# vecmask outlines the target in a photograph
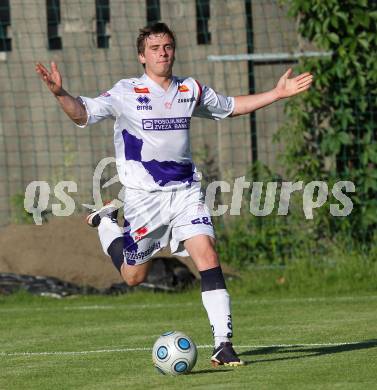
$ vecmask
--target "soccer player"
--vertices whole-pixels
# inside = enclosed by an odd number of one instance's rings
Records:
[[[230,97],[222,96],[209,87],[190,77],[175,77],[172,72],[175,56],[176,40],[174,34],[164,22],[141,29],[137,40],[138,59],[146,72],[140,77],[120,80],[108,91],[95,98],[81,97],[75,98],[63,89],[61,76],[56,65],[53,61],[50,70],[38,62],[36,70],[70,119],[82,128],[108,118],[114,119],[114,140],[117,169],[120,181],[124,187],[124,229],[119,226],[116,219],[117,205],[110,204],[88,215],[88,224],[98,228],[99,237],[103,248],[128,285],[133,286],[140,284],[147,277],[151,256],[170,243],[171,253],[179,255],[190,255],[200,274],[202,302],[207,312],[214,337],[214,349],[211,359],[213,365],[230,365],[235,366],[243,364],[232,347],[232,322],[229,296],[215,247],[215,237],[209,211],[204,202],[196,169],[191,157],[189,137],[190,121],[192,116],[217,120],[249,113],[283,98],[295,95],[308,89],[312,82],[312,75],[305,73],[290,79],[291,68],[281,77],[275,88],[267,92],[253,95]]]

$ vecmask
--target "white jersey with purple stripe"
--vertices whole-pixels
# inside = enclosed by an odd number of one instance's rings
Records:
[[[180,188],[199,180],[191,155],[189,130],[191,117],[195,116],[213,119],[223,119],[233,112],[234,104],[234,99],[217,94],[214,90],[205,85],[201,86],[194,78],[181,78],[173,76],[171,84],[166,91],[145,74],[139,78],[124,79],[115,84],[113,88],[95,98],[80,97],[86,108],[88,116],[87,122],[84,126],[95,123],[107,118],[115,119],[114,130],[114,139],[117,168],[120,182],[127,188],[141,189],[146,191],[169,190]]]

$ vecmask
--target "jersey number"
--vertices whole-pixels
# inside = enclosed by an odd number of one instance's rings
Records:
[[[203,224],[212,226],[212,223],[209,217],[201,217],[203,218],[198,218],[191,220],[191,223],[194,224]]]

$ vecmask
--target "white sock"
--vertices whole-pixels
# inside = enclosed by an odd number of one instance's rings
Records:
[[[101,221],[98,227],[98,231],[99,237],[104,253],[109,256],[107,251],[111,243],[117,238],[123,236],[122,229],[117,222],[112,221],[108,216],[101,217]]]
[[[219,346],[221,342],[227,342],[232,336],[232,324],[230,304],[230,297],[226,289],[219,289],[202,292],[202,301],[207,313],[213,333],[215,345],[215,349]]]

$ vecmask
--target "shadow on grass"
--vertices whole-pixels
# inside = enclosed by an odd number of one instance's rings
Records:
[[[216,369],[208,369],[192,371],[189,375],[202,374],[203,374],[212,373],[210,374],[217,373],[228,372],[232,370],[228,369],[218,369],[214,368]]]
[[[342,345],[336,345],[312,347],[306,347],[302,345],[294,345],[287,347],[282,346],[270,347],[265,347],[239,353],[239,356],[251,356],[275,354],[304,353],[304,355],[296,356],[288,356],[265,359],[260,359],[246,362],[247,364],[254,363],[252,364],[259,363],[283,360],[291,360],[324,355],[328,355],[337,353],[348,352],[366,349],[375,348],[377,347],[377,339],[373,339],[362,342]]]

